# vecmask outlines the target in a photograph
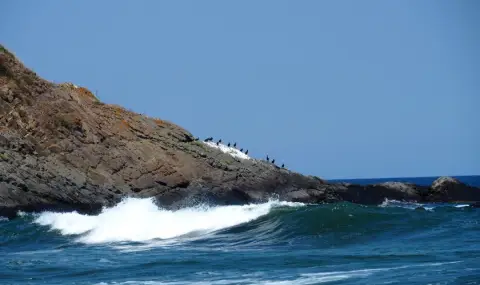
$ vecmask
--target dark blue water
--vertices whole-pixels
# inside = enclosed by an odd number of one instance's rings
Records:
[[[418,184],[418,185],[429,186],[439,177],[437,176],[430,177],[419,177],[411,178],[407,177],[397,178],[363,179],[358,179],[328,180],[334,182],[345,182],[358,184],[362,185],[379,183],[388,182],[408,182]],[[471,186],[480,187],[480,176],[477,175],[473,176],[451,176],[466,184]]]
[[[274,202],[258,205],[221,207],[199,207],[170,212],[156,208],[150,200],[129,199],[97,216],[84,216],[73,213],[50,213],[24,214],[18,219],[0,221],[0,284],[227,284],[480,284],[480,210],[467,205],[419,204],[390,201],[378,206],[363,206],[346,203],[326,205],[309,205]]]

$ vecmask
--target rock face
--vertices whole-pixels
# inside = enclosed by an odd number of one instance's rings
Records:
[[[479,188],[471,187],[461,182],[454,178],[450,177],[441,177],[433,182],[427,197],[429,201],[439,202],[460,201],[480,201],[478,195]]]
[[[17,211],[70,210],[91,213],[118,202],[124,197],[154,197],[161,206],[174,208],[198,202],[225,204],[239,204],[262,201],[274,196],[280,199],[313,203],[341,201],[369,204],[381,203],[385,198],[402,200],[463,201],[480,201],[480,189],[446,179],[436,182],[431,188],[399,183],[365,186],[345,184],[330,184],[316,177],[301,175],[258,160],[240,160],[193,139],[192,133],[170,122],[140,115],[126,110],[120,106],[103,104],[87,89],[70,84],[54,84],[43,79],[27,68],[12,54],[0,45],[0,216],[14,216]]]

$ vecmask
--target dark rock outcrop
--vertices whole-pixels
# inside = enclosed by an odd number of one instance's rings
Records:
[[[137,114],[115,105],[103,104],[87,89],[70,84],[54,84],[43,79],[27,68],[0,44],[0,216],[14,216],[17,211],[72,210],[88,213],[98,212],[102,206],[114,205],[124,197],[154,197],[160,205],[173,208],[199,202],[223,204],[239,204],[263,201],[273,196],[286,200],[314,203],[341,201],[369,204],[381,203],[385,198],[402,200],[461,201],[480,201],[480,190],[457,182],[439,181],[430,188],[398,183],[365,186],[345,184],[330,184],[316,177],[301,175],[258,160],[240,160],[206,145],[184,129],[170,122]]]
[[[440,177],[433,182],[427,195],[428,195],[427,200],[434,202],[446,202],[455,201],[460,202],[479,201],[479,189],[474,187],[469,186],[452,177]]]

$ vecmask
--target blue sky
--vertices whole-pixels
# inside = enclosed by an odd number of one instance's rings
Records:
[[[181,1],[28,1],[6,0],[1,3],[0,33],[2,42],[41,76],[56,82],[68,81],[97,91],[101,101],[122,105],[134,111],[174,122],[203,138],[208,136],[238,143],[256,157],[263,157],[267,153],[293,170],[326,178],[356,178],[480,174],[480,20],[477,15],[480,5],[478,1]]]

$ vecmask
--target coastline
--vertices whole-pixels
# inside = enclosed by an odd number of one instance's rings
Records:
[[[314,176],[306,176],[257,159],[243,159],[194,139],[194,135],[181,127],[161,119],[144,116],[127,110],[120,106],[104,104],[87,89],[70,83],[56,84],[46,81],[27,68],[11,53],[0,45],[0,216],[14,217],[18,211],[33,212],[48,210],[96,213],[106,206],[113,206],[126,197],[142,198],[153,197],[161,207],[176,209],[199,202],[222,205],[233,205],[266,202],[272,195],[283,201],[311,203],[327,203],[345,201],[361,204],[380,204],[386,199],[422,202],[480,202],[480,188],[467,185],[453,178],[441,177],[428,186],[401,182],[391,182],[369,185],[354,184],[341,182],[331,183]]]

